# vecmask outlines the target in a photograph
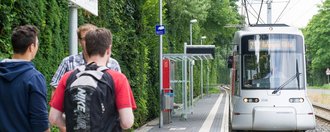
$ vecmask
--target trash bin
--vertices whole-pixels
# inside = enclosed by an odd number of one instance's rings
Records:
[[[163,118],[163,122],[164,124],[168,124],[172,122],[171,117],[172,116],[171,113],[173,109],[174,99],[174,94],[172,89],[163,89],[162,94],[162,106]]]
[[[163,110],[172,110],[173,108],[174,98],[174,94],[172,89],[164,89],[162,93],[163,97],[162,95],[163,98],[162,101],[163,102],[162,105]]]

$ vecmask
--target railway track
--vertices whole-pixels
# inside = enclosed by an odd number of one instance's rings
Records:
[[[318,104],[313,103],[313,105],[315,113],[316,118],[317,118],[324,121],[328,123],[330,123],[330,108],[328,107],[323,106]]]

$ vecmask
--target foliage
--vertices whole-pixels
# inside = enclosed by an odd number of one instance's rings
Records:
[[[330,47],[329,43],[330,43],[329,35],[330,33],[330,14],[328,10],[330,9],[330,1],[326,0],[320,8],[320,9],[317,15],[315,15],[304,30],[305,39],[306,47],[307,45],[306,51],[307,57],[309,78],[308,77],[309,82],[313,85],[320,85],[325,83],[326,81],[326,77],[325,73],[326,69],[330,67],[329,65],[330,63],[330,52],[327,51]]]
[[[111,29],[113,36],[113,44],[112,57],[116,59],[120,64],[123,72],[129,80],[132,88],[138,109],[134,111],[135,119],[134,127],[137,127],[158,116],[159,110],[159,38],[154,32],[154,26],[159,23],[159,0],[113,0],[111,1],[98,1],[99,9],[99,16],[94,16],[87,12],[81,9],[78,10],[79,25],[86,23],[91,23],[97,26]],[[206,78],[209,78],[211,84],[224,83],[228,83],[228,71],[226,67],[225,60],[228,54],[228,46],[236,29],[223,27],[228,24],[235,24],[239,23],[239,16],[236,9],[235,0],[163,0],[163,22],[166,27],[166,33],[163,37],[163,53],[183,53],[183,46],[184,42],[189,42],[189,25],[191,19],[197,19],[198,23],[193,24],[193,44],[199,44],[201,36],[207,36],[203,44],[213,44],[218,47],[215,59],[208,62],[204,61],[203,75],[204,77],[204,84],[206,84]],[[61,61],[65,56],[69,55],[68,51],[69,23],[69,9],[67,0],[39,0],[29,1],[7,0],[0,0],[0,58],[10,58],[12,52],[10,42],[10,38],[13,28],[19,25],[32,24],[37,26],[40,30],[40,34],[39,38],[40,44],[39,51],[33,62],[36,64],[37,69],[41,71],[45,76],[48,84]],[[200,95],[200,63],[196,61],[194,69],[194,80],[194,97]],[[207,67],[210,68],[210,77],[206,77]],[[48,86],[48,91],[51,91],[50,86]]]
[[[209,93],[212,94],[216,94],[220,93],[220,89],[217,87],[212,87],[209,89]]]

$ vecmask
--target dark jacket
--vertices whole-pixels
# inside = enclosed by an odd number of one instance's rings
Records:
[[[13,132],[17,131],[18,132],[32,132],[36,132],[45,131],[48,127],[49,122],[48,122],[47,99],[46,101],[47,93],[47,89],[45,79],[43,75],[38,71],[35,68],[32,62],[24,61],[11,61],[7,62],[0,62],[0,132],[6,132],[8,131]]]

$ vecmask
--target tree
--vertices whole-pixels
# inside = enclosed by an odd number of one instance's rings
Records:
[[[318,14],[314,15],[312,19],[304,30],[305,39],[306,46],[307,44],[307,50],[306,48],[308,61],[311,64],[308,69],[310,74],[309,79],[318,85],[323,84],[326,82],[325,72],[326,68],[330,67],[330,53],[328,50],[330,47],[330,38],[328,37],[330,34],[330,15],[329,11],[330,7],[330,1],[326,0],[320,8],[318,12]]]

